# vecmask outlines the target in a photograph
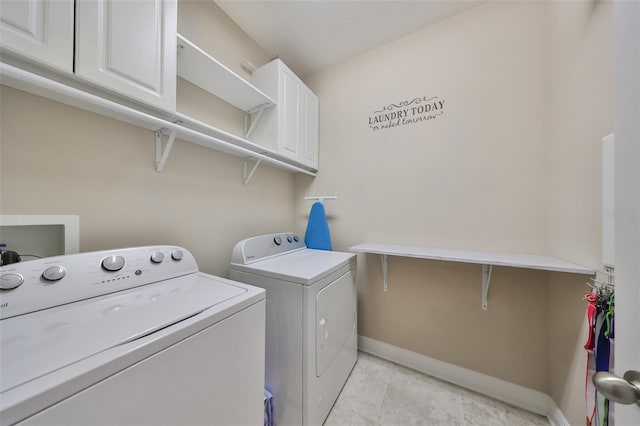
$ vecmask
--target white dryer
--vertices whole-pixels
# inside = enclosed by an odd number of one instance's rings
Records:
[[[183,424],[232,425],[263,424],[265,290],[199,272],[194,257],[184,248],[169,246],[153,246],[52,257],[13,264],[0,268],[0,422],[4,425],[116,425]]]
[[[254,237],[239,242],[233,250],[230,274],[231,279],[266,289],[266,386],[273,395],[276,426],[322,425],[357,360],[357,297],[355,281],[356,267],[356,254],[308,249],[300,237],[292,232]]]

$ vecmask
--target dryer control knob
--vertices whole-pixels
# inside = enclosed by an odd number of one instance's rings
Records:
[[[298,242],[299,241],[299,237],[296,235],[294,235],[293,238],[295,242]]]
[[[173,260],[178,261],[182,259],[183,258],[183,254],[182,250],[176,250],[172,252],[171,256]]]
[[[24,280],[23,275],[16,273],[7,273],[0,275],[0,290],[8,290],[16,288],[22,284],[23,284]]]
[[[63,278],[66,274],[66,269],[62,266],[51,266],[46,269],[42,274],[42,278],[48,281],[57,281]]]
[[[120,256],[108,256],[102,260],[101,266],[106,270],[113,272],[121,270],[125,266],[125,261],[124,257]]]
[[[164,254],[161,252],[155,252],[151,255],[150,259],[152,263],[158,264],[163,262],[164,258]]]
[[[292,236],[288,236],[287,239],[288,242],[291,243],[293,242],[293,238]]]
[[[275,237],[273,240],[274,243],[278,246],[280,246],[282,243],[282,239],[279,237]]]

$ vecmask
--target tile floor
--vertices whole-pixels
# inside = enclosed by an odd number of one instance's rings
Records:
[[[442,426],[464,426],[471,425],[494,426],[549,425],[547,418],[509,405],[493,399],[434,378],[365,353],[360,352],[357,362],[326,421],[324,426],[355,426],[360,425],[383,426],[427,425]]]

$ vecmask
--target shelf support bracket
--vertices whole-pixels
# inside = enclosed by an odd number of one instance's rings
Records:
[[[265,110],[273,105],[266,103],[253,108],[245,113],[244,128],[244,138],[248,139],[256,125],[260,120]]]
[[[487,311],[488,307],[487,299],[488,297],[488,292],[490,284],[492,269],[492,265],[488,265],[484,264],[482,267],[482,309]]]
[[[247,129],[245,124],[245,129],[244,138],[247,139],[249,138],[252,132],[256,125],[260,120],[265,109],[261,109],[254,118],[252,118],[250,127]]]
[[[162,172],[172,148],[176,135],[176,130],[172,130],[170,134],[165,148],[163,153],[162,144],[162,137],[164,128],[159,130],[155,132],[156,146],[156,170],[158,173]]]
[[[262,160],[263,159],[258,159],[256,160],[251,157],[249,157],[244,159],[243,164],[243,184],[246,185],[248,184]],[[253,166],[249,172],[248,171],[248,164],[250,160],[254,160],[255,162]]]
[[[382,254],[381,257],[382,262],[383,282],[383,286],[384,292],[388,292],[388,258],[386,254]]]

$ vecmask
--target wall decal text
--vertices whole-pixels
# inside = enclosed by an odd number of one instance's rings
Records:
[[[368,123],[370,127],[374,131],[424,122],[435,119],[444,113],[445,100],[435,96],[430,98],[424,97],[421,98],[417,97],[411,100],[407,100],[397,103],[392,103],[379,110],[374,111],[372,115],[368,117]]]

